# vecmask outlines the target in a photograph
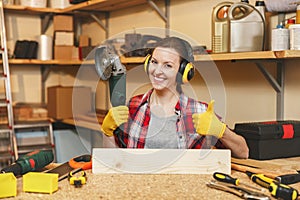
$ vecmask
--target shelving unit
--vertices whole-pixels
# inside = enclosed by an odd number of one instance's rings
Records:
[[[277,93],[277,119],[283,119],[284,85],[284,76],[285,70],[284,61],[288,59],[300,59],[300,51],[292,51],[288,50],[288,51],[273,52],[273,51],[250,52],[234,53],[211,54],[205,55],[196,55],[195,58],[196,62],[217,61],[233,61],[237,62],[246,61],[255,63],[259,69]],[[107,13],[121,9],[129,8],[135,6],[144,5],[148,5],[153,8],[165,23],[165,26],[167,30],[169,29],[169,8],[170,0],[165,0],[165,7],[164,12],[158,8],[154,1],[150,0],[133,0],[129,1],[125,0],[94,0],[73,5],[64,9],[42,8],[33,8],[16,5],[9,5],[5,6],[5,11],[12,13],[19,13],[35,15],[39,15],[43,19],[42,28],[44,30],[50,19],[52,14],[77,14],[81,13],[90,14],[106,32],[107,37],[108,35],[108,20],[109,14],[105,18],[105,23],[95,17],[95,13]],[[47,78],[47,68],[53,66],[77,66],[83,64],[93,64],[93,61],[87,61],[71,60],[65,61],[51,60],[49,61],[12,59],[8,62],[13,65],[33,65],[42,66],[42,82]],[[121,62],[124,64],[139,64],[143,63],[144,59],[143,57],[133,58],[129,58],[121,57]],[[275,62],[277,69],[276,77],[272,76],[266,69],[264,66],[264,62]],[[168,31],[166,33],[168,36]]]
[[[288,50],[284,51],[267,51],[251,52],[229,53],[215,54],[195,55],[195,62],[216,61],[232,61],[237,62],[246,61],[255,63],[261,72],[276,92],[277,94],[277,98],[276,119],[281,120],[283,119],[284,111],[284,86],[285,68],[284,61],[288,59],[300,59],[300,51],[294,50]],[[63,65],[65,66],[70,65],[70,66],[86,64],[94,64],[93,60],[84,61],[74,60],[61,61],[57,60],[44,61],[38,60],[26,60],[12,59],[9,63],[16,65],[22,65],[26,64],[37,65]],[[120,61],[124,64],[143,64],[145,57],[126,57],[122,56]],[[277,73],[276,77],[269,73],[264,66],[264,62],[275,62],[277,69]],[[46,74],[43,79],[46,80]]]

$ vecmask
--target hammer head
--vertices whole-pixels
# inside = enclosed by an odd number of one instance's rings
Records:
[[[296,183],[300,182],[300,177],[299,170],[298,172],[297,170],[298,174],[291,174],[281,175],[276,177],[275,180],[282,184],[286,184],[287,185]]]

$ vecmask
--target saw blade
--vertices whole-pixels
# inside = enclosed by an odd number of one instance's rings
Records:
[[[95,52],[95,63],[96,71],[102,81],[103,79],[104,81],[109,79],[112,73],[112,64],[111,57],[105,45],[98,47]]]

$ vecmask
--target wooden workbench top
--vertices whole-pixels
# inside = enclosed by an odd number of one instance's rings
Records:
[[[207,187],[206,183],[214,178],[210,175],[177,174],[96,174],[92,174],[91,170],[87,170],[87,184],[82,186],[81,188],[76,188],[72,185],[70,185],[67,179],[60,181],[58,191],[50,195],[51,194],[24,193],[22,190],[22,179],[18,178],[18,191],[15,199],[28,199],[32,200],[41,199],[74,199],[78,200],[95,199],[167,199],[186,199],[217,200],[240,199],[240,198],[232,194]],[[293,158],[287,158],[264,161],[257,161],[249,160],[249,163],[253,163],[257,165],[262,164],[268,167],[268,169],[278,173],[280,173],[287,170],[296,169],[300,170],[300,157],[295,157]],[[244,173],[233,170],[231,174],[234,178],[239,178],[241,182],[255,186],[250,180]],[[290,185],[299,191],[300,191],[300,183]]]
[[[73,199],[82,200],[89,199],[89,200],[96,199],[144,199],[142,200],[151,199],[210,199],[208,200],[217,199],[240,199],[231,194],[206,187],[206,182],[212,179],[212,175],[160,175],[148,174],[144,175],[138,174],[106,174],[100,175],[92,174],[90,170],[87,173],[87,184],[82,186],[81,188],[76,188],[72,185],[70,185],[67,179],[60,181],[58,191],[52,194],[24,193],[21,188],[22,183],[21,179],[18,179],[18,191],[15,199],[26,199],[30,200],[43,199]],[[246,175],[237,172],[240,176],[244,176],[245,180],[248,182]]]

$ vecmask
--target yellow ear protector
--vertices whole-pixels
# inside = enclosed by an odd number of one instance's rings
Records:
[[[194,68],[193,64],[184,59],[183,59],[180,65],[176,79],[177,82],[181,84],[187,83],[188,82],[193,78],[194,74]],[[146,56],[144,63],[144,69],[148,75],[149,66],[152,54],[151,56],[150,54]]]

